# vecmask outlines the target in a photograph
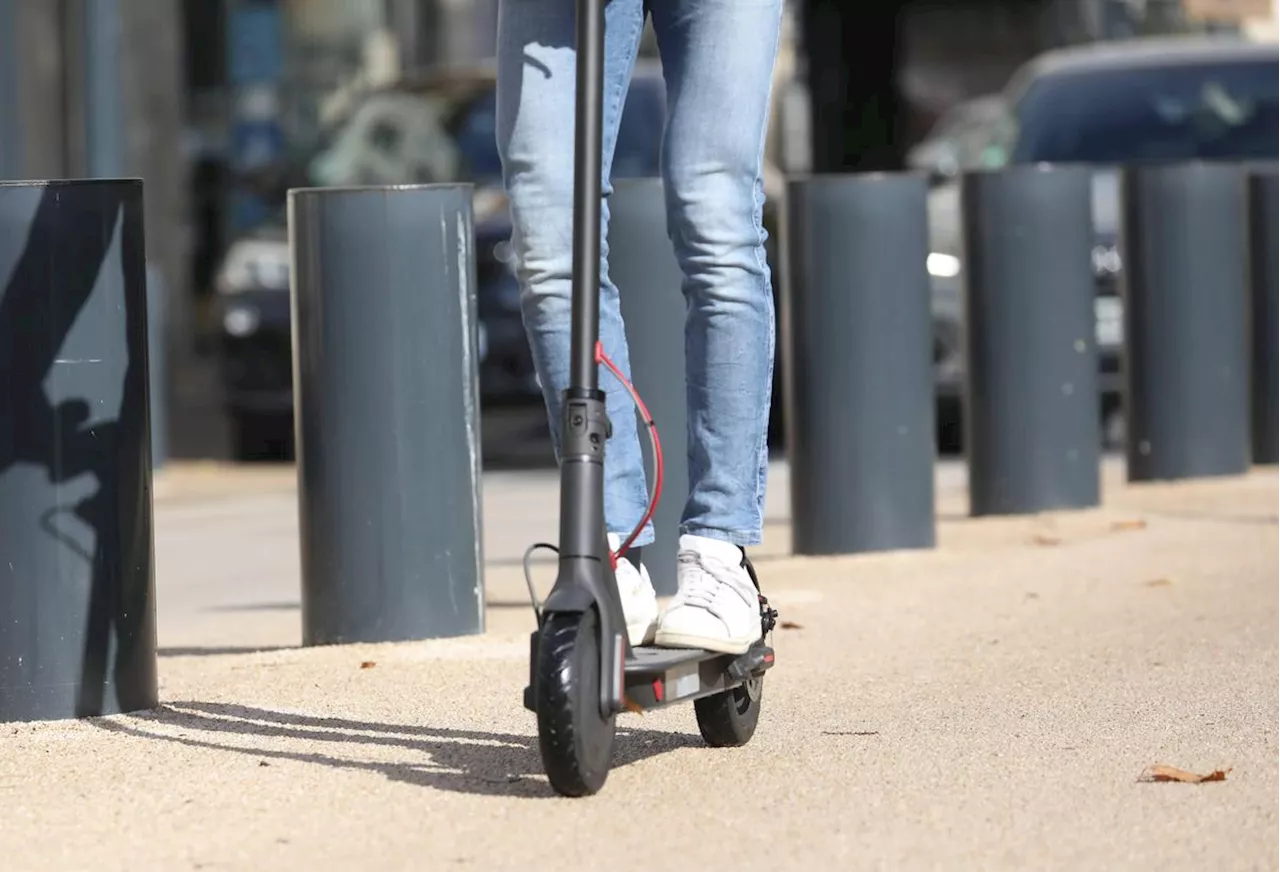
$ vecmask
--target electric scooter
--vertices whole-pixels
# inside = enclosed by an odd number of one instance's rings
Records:
[[[604,39],[604,0],[576,0],[577,24],[574,223],[572,283],[570,383],[564,394],[560,467],[560,546],[536,543],[525,553],[524,568],[538,628],[531,636],[529,684],[524,691],[524,706],[536,714],[543,767],[555,792],[575,798],[597,793],[604,786],[612,761],[618,714],[627,711],[635,713],[693,701],[700,732],[710,747],[741,746],[751,739],[759,719],[764,674],[774,664],[774,649],[767,643],[778,615],[759,593],[762,635],[744,654],[728,654],[698,649],[631,647],[613,570],[655,511],[662,484],[661,446],[654,421],[634,387],[605,354],[598,339],[601,205]],[[627,388],[647,429],[654,455],[648,511],[615,554],[609,550],[603,507],[604,459],[611,428],[598,376],[602,365]],[[529,558],[540,547],[558,553],[558,571],[554,586],[539,608]],[[746,567],[759,592],[757,573],[748,560]]]

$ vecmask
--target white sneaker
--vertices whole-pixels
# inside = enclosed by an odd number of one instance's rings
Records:
[[[743,653],[763,635],[759,593],[745,566],[745,555],[739,547],[728,542],[690,535],[681,535],[678,556],[678,591],[662,617],[655,635],[655,644],[662,647],[703,649],[734,654]]]
[[[629,640],[632,647],[651,644],[657,626],[658,608],[656,593],[647,570],[643,565],[639,569],[625,556],[618,560],[615,574],[626,621]],[[616,552],[622,542],[618,535],[609,533],[608,540],[610,550]]]

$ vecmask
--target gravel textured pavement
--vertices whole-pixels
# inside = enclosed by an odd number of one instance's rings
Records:
[[[1129,487],[1109,461],[1102,509],[980,521],[966,517],[962,467],[939,466],[939,547],[931,551],[814,559],[790,558],[784,465],[771,478],[768,541],[757,559],[763,582],[782,618],[758,733],[744,749],[714,750],[702,745],[690,706],[622,717],[615,766],[601,795],[580,801],[557,798],[541,773],[533,718],[521,705],[532,616],[517,562],[526,543],[555,535],[555,478],[544,473],[498,474],[485,479],[488,628],[483,636],[402,644],[299,649],[296,506],[291,470],[175,469],[156,484],[162,704],[156,711],[80,722],[0,725],[0,867],[5,870],[600,869],[649,865],[672,869],[1240,869],[1277,869],[1278,486],[1274,468],[1231,479]],[[1227,777],[1205,784],[1151,783],[1142,776],[1155,763]],[[550,585],[550,566],[541,564],[538,584]]]

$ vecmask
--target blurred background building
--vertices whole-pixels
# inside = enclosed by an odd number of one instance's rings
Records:
[[[394,102],[369,109],[368,95],[412,83],[444,98],[451,146],[471,179],[492,183],[491,124],[480,84],[493,57],[497,0],[0,0],[0,179],[130,175],[146,178],[147,253],[164,290],[171,450],[175,456],[218,456],[227,452],[228,380],[224,340],[236,311],[219,304],[219,283],[253,272],[262,282],[279,260],[228,258],[237,244],[257,238],[260,253],[278,243],[285,192],[290,186],[344,178],[377,181],[401,173],[430,178],[435,170],[395,162],[401,137],[430,134],[393,124]],[[1253,39],[1275,40],[1276,0],[790,0],[771,135],[771,173],[901,168],[911,151],[951,109],[998,90],[1017,67],[1048,48],[1144,35],[1225,31]],[[279,373],[281,346],[275,364],[259,358],[232,361],[241,379],[254,368],[277,367],[269,377],[287,406],[287,371]],[[353,152],[342,131],[364,123],[372,153]]]

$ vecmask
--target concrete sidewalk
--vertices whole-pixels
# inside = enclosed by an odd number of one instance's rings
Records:
[[[290,471],[177,471],[157,484],[157,541],[163,707],[153,713],[78,723],[0,726],[0,840],[4,869],[594,869],[656,865],[677,869],[1276,869],[1277,861],[1278,486],[1274,469],[1237,479],[1128,487],[1114,461],[1107,466],[1106,506],[1097,511],[981,521],[966,519],[962,467],[939,467],[940,546],[936,551],[825,559],[790,558],[784,466],[771,479],[768,540],[758,561],[764,583],[787,624],[774,635],[779,664],[769,675],[760,730],[747,748],[719,751],[703,747],[689,706],[623,719],[616,764],[602,795],[577,802],[554,798],[541,774],[533,717],[520,706],[532,618],[517,559],[529,541],[555,536],[555,478],[539,472],[486,477],[488,631],[483,637],[394,645],[299,650],[295,496]],[[1228,775],[1209,784],[1145,783],[1140,776],[1152,763]]]

